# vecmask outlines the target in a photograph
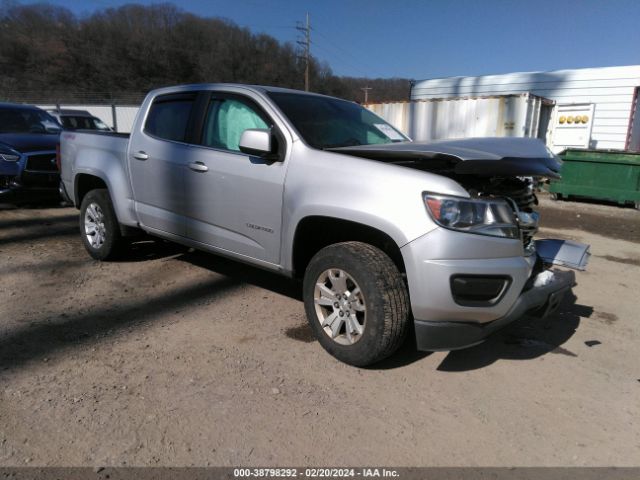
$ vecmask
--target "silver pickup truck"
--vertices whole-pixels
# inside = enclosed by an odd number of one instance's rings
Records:
[[[102,261],[118,255],[137,230],[302,280],[304,304],[309,323],[321,345],[337,359],[362,367],[387,357],[399,347],[411,327],[414,331],[418,350],[452,350],[479,344],[491,333],[526,314],[548,315],[575,283],[574,271],[549,269],[553,263],[584,270],[589,246],[555,240],[534,240],[538,218],[533,182],[545,177],[558,177],[560,162],[539,140],[514,138],[444,141],[427,144],[415,143],[379,117],[355,103],[320,95],[269,87],[223,84],[205,84],[165,88],[149,92],[140,109],[130,136],[110,133],[66,132],[61,137],[61,188],[80,211],[80,231],[89,255]]]

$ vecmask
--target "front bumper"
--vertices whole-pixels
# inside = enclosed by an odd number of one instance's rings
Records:
[[[553,312],[559,305],[564,296],[575,284],[575,273],[571,271],[554,271],[554,281],[547,285],[532,288],[521,294],[505,316],[496,320],[485,323],[460,322],[452,321],[415,321],[415,329],[417,348],[426,351],[453,350],[465,348],[481,343],[491,334],[518,319],[528,312],[535,311],[537,316],[544,317]]]
[[[10,196],[19,191],[24,189],[33,190],[44,190],[48,191],[57,189],[60,179],[60,175],[55,164],[55,151],[40,151],[21,154],[20,160],[14,162],[0,161],[0,197]]]
[[[555,271],[552,282],[533,282],[532,276],[540,271],[541,264],[536,253],[526,256],[520,240],[476,235],[437,228],[429,233],[404,246],[401,250],[405,264],[418,349],[431,351],[460,349],[480,343],[492,333],[517,319],[527,312],[534,310],[545,315],[558,305],[563,296],[575,283],[574,272]],[[459,276],[465,276],[469,278],[506,278],[508,287],[494,301],[474,304],[454,298],[451,280]]]
[[[10,176],[0,176],[0,198],[5,199],[9,197],[13,198],[16,195],[25,190],[30,191],[55,192],[56,188],[59,184],[59,174],[55,173],[51,174],[34,174],[30,172],[23,172],[21,176],[12,177]]]

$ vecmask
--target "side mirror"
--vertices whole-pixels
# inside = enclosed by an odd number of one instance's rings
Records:
[[[262,157],[264,157],[272,153],[272,140],[271,131],[268,129],[247,129],[242,132],[239,144],[240,151],[247,154]]]

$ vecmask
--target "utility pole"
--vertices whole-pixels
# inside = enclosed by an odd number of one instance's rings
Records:
[[[364,92],[364,104],[367,104],[368,102],[368,92],[374,88],[366,86],[361,88]]]
[[[304,81],[305,87],[305,91],[309,91],[309,79],[310,57],[310,52],[311,38],[310,33],[311,29],[309,13],[307,11],[306,18],[306,25],[304,26],[298,23],[296,27],[297,30],[303,33],[303,40],[297,40],[297,44],[301,45],[303,48],[303,57],[305,61]]]

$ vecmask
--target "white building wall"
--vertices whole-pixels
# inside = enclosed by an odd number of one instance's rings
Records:
[[[607,149],[624,149],[635,87],[640,87],[640,65],[632,66],[579,69],[548,72],[531,72],[473,77],[455,77],[425,80],[416,82],[412,90],[411,99],[416,100],[435,98],[472,97],[508,94],[529,93],[554,100],[558,104],[594,104],[595,108],[591,136],[590,148]]]

